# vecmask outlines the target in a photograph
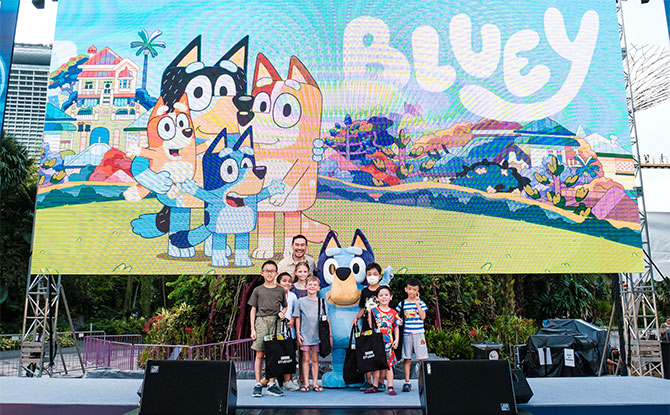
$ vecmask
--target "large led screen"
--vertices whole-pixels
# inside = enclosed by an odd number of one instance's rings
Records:
[[[379,263],[405,273],[558,273],[642,271],[643,264],[615,1],[488,1],[484,2],[384,1],[113,1],[59,1],[42,157],[33,254],[32,272],[58,272],[66,274],[145,274],[256,273],[262,260],[282,257],[294,234],[306,235],[311,255],[317,255],[328,232],[335,231],[344,245],[361,228]]]

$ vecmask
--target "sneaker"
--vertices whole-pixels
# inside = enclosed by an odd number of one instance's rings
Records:
[[[370,394],[380,392],[380,390],[375,386],[371,386],[371,387],[363,392],[366,394]]]
[[[252,397],[261,397],[262,395],[262,385],[259,383],[258,383],[253,387]]]
[[[298,385],[294,382],[292,381],[288,381],[284,383],[283,388],[284,390],[289,391],[296,391],[300,389]]]
[[[397,394],[397,393],[394,389],[394,387],[389,387],[388,390],[388,394],[391,396],[396,396]]]
[[[364,392],[371,388],[372,386],[369,382],[365,381],[363,385],[359,388],[359,390]]]
[[[402,392],[410,392],[411,390],[411,384],[409,383],[405,383],[402,388]]]
[[[277,383],[276,382],[268,386],[267,394],[273,396],[283,396],[284,394],[283,390],[279,387]]]
[[[386,391],[386,387],[385,383],[381,383],[378,387],[379,391],[382,392]]]

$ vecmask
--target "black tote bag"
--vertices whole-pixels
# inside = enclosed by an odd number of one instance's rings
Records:
[[[343,368],[343,378],[345,383],[349,385],[364,383],[364,375],[358,371],[355,344],[355,334],[359,332],[357,325],[353,325],[351,331],[348,346],[346,350]]]
[[[291,336],[291,332],[288,328],[285,321],[282,321],[283,339],[279,339],[276,332],[279,318],[277,317],[274,328],[274,332],[271,340],[265,342],[265,346],[266,374],[267,378],[276,378],[282,375],[295,373],[296,369],[296,350],[295,341]]]
[[[402,322],[398,327],[399,328],[399,332],[397,346],[395,350],[395,355],[399,362],[402,358],[402,350],[404,339],[405,316],[404,310],[405,300],[402,300],[401,305],[401,311],[400,311]]]
[[[372,331],[363,332],[357,337],[355,342],[357,363],[357,368],[360,373],[365,373],[373,371],[389,369],[386,357],[383,338],[382,334],[377,329],[376,320],[373,316],[372,321]]]
[[[327,316],[326,304],[324,299],[319,299],[318,322],[319,346],[319,355],[324,358],[331,353],[330,330],[330,325]]]

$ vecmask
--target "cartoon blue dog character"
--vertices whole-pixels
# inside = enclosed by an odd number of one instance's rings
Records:
[[[374,253],[364,234],[360,229],[356,229],[351,246],[347,247],[341,247],[335,233],[331,230],[326,237],[318,258],[317,272],[321,281],[322,288],[318,294],[327,300],[333,338],[332,365],[332,371],[324,374],[322,381],[325,388],[343,388],[356,385],[347,385],[344,381],[342,373],[344,361],[353,319],[360,309],[358,305],[360,297],[360,290],[366,285],[366,266],[374,261]],[[388,285],[392,276],[392,270],[389,266],[384,272],[381,284]]]
[[[235,234],[234,263],[236,267],[247,267],[253,265],[249,253],[249,233],[256,228],[257,218],[257,205],[261,201],[284,191],[284,184],[275,180],[267,187],[263,187],[267,171],[265,166],[256,166],[254,153],[252,128],[248,127],[242,134],[228,136],[225,127],[218,135],[204,154],[203,161],[204,189],[199,187],[193,180],[186,180],[182,186],[182,191],[191,194],[205,202],[204,217],[204,225],[191,230],[178,232],[170,236],[171,243],[182,249],[196,246],[212,235],[212,266],[229,266],[227,250],[227,235]],[[225,147],[220,152],[214,152],[221,139],[225,141]]]

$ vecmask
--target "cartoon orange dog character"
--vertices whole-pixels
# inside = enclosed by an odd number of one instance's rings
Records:
[[[275,256],[275,214],[284,214],[284,254],[289,253],[293,235],[302,234],[311,242],[322,242],[330,229],[328,225],[316,221],[302,214],[316,201],[318,164],[313,158],[314,140],[320,138],[322,102],[322,94],[315,80],[300,60],[291,56],[287,80],[283,79],[264,54],[259,54],[256,61],[252,93],[254,97],[253,109],[254,117],[252,121],[257,164],[267,167],[266,181],[278,180],[285,184],[284,193],[274,195],[258,204],[258,244],[252,255],[255,259],[266,259]]]
[[[128,200],[137,200],[145,198],[152,190],[163,197],[173,198],[178,206],[189,208],[203,208],[202,201],[187,194],[182,194],[174,184],[183,182],[188,179],[194,179],[201,182],[202,178],[196,176],[196,165],[197,155],[203,153],[208,147],[207,142],[196,146],[195,132],[190,113],[187,95],[183,94],[179,101],[174,104],[172,110],[165,104],[162,97],[159,98],[150,115],[147,127],[148,148],[128,149],[128,153],[136,155],[148,161],[148,165],[144,160],[134,161],[133,172],[138,183],[145,183],[147,187],[140,184],[134,187],[130,187],[124,194]],[[148,176],[143,180],[142,175]]]

